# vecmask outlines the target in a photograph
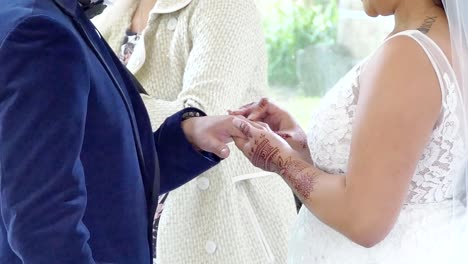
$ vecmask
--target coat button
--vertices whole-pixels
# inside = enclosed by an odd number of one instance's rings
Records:
[[[208,178],[204,177],[200,177],[198,178],[197,179],[197,187],[201,190],[207,190],[209,188],[210,182]]]
[[[209,241],[206,242],[205,248],[207,253],[211,255],[215,253],[217,247],[215,243],[214,242],[209,240]]]
[[[169,20],[167,24],[167,29],[171,31],[174,31],[176,29],[178,22],[177,18],[173,18],[169,19]]]

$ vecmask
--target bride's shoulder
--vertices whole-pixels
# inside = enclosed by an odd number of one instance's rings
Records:
[[[387,39],[366,61],[361,70],[360,78],[362,83],[373,83],[383,81],[406,86],[415,83],[427,84],[428,79],[432,79],[436,84],[438,79],[435,73],[433,62],[429,56],[428,51],[425,47],[424,43],[418,40],[411,32],[406,32],[403,34],[398,34]],[[434,78],[427,78],[432,76]]]
[[[389,101],[398,102],[402,104],[406,102],[414,102],[408,104],[411,109],[405,109],[409,111],[418,111],[421,109],[431,109],[436,116],[440,110],[441,102],[441,90],[439,84],[439,80],[433,64],[424,48],[420,43],[410,36],[406,35],[398,35],[390,38],[383,43],[368,59],[362,69],[359,77],[360,87],[360,98],[363,102],[371,100],[379,105]]]

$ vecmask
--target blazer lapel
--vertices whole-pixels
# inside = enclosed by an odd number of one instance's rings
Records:
[[[140,132],[138,129],[138,122],[135,116],[132,104],[132,97],[129,96],[130,91],[126,89],[125,83],[122,79],[122,75],[127,74],[126,69],[115,56],[110,48],[104,40],[102,40],[97,30],[94,26],[79,8],[76,0],[53,0],[61,9],[61,10],[71,18],[76,28],[103,66],[114,84],[126,107],[131,122],[133,135],[139,163],[140,170],[145,186],[147,200],[148,212],[148,239],[151,253],[152,251],[152,226],[154,215],[156,208],[159,190],[159,167],[157,153],[154,147],[154,141],[152,146],[146,146],[154,151],[150,151],[153,155],[148,156],[155,160],[149,160],[149,164],[154,166],[154,175],[149,175],[147,169],[153,166],[147,167],[140,137]],[[136,79],[129,73],[130,82],[137,88],[140,87],[142,93],[144,90]],[[147,144],[149,143],[147,139],[148,137],[152,138],[152,131],[141,131]],[[145,120],[140,121],[150,127],[149,119],[147,115]],[[136,91],[132,91],[133,98],[139,96]],[[121,66],[124,70],[120,72],[117,65]],[[141,104],[139,108],[145,108]],[[146,115],[146,112],[142,113]]]
[[[76,14],[77,8],[79,7],[78,2],[77,0],[54,0],[54,1],[67,15],[71,16],[75,16]]]
[[[122,79],[121,73],[117,67],[118,59],[114,58],[112,51],[105,41],[101,39],[97,31],[90,21],[86,18],[84,14],[80,9],[76,0],[53,0],[60,7],[63,12],[71,18],[76,28],[80,34],[99,60],[107,72],[124,103],[131,122],[133,135],[142,177],[151,191],[149,195],[153,195],[155,185],[160,186],[154,182],[159,180],[158,174],[153,177],[148,177],[147,169],[140,138],[140,133],[138,129],[138,124],[133,110],[132,101],[126,88],[125,83]],[[131,82],[138,83],[135,79],[129,78]],[[141,85],[136,85],[136,87],[140,86],[142,90]],[[158,173],[157,169],[154,173]],[[153,178],[153,182],[147,182],[152,180]],[[153,199],[149,196],[149,200]]]

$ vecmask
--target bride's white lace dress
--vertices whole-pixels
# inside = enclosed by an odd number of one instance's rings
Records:
[[[369,249],[359,246],[321,222],[303,206],[301,210],[292,232],[289,246],[288,263],[293,264],[329,264],[424,264],[431,263],[450,264],[446,254],[451,248],[450,239],[447,235],[452,227],[452,180],[460,160],[462,144],[458,131],[459,122],[454,112],[456,105],[455,78],[443,54],[429,38],[417,31],[407,31],[400,33],[416,40],[429,56],[439,77],[442,94],[442,107],[439,121],[435,127],[431,138],[417,166],[406,201],[396,224],[387,238],[376,246]],[[360,85],[359,78],[364,62],[353,69],[324,97],[321,105],[312,118],[312,125],[309,135],[309,144],[314,162],[317,167],[329,173],[342,174],[346,172],[350,148],[353,121],[359,96]],[[468,259],[461,263],[468,263]]]

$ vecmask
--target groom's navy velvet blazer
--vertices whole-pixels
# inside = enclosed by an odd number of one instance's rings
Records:
[[[76,0],[0,0],[0,264],[82,264],[101,263],[136,264],[151,263],[151,225],[158,194],[176,188],[217,163],[217,157],[195,151],[186,139],[180,126],[183,113],[192,109],[182,111],[167,119],[157,132],[152,132],[147,114],[132,78],[112,53],[80,9]]]

